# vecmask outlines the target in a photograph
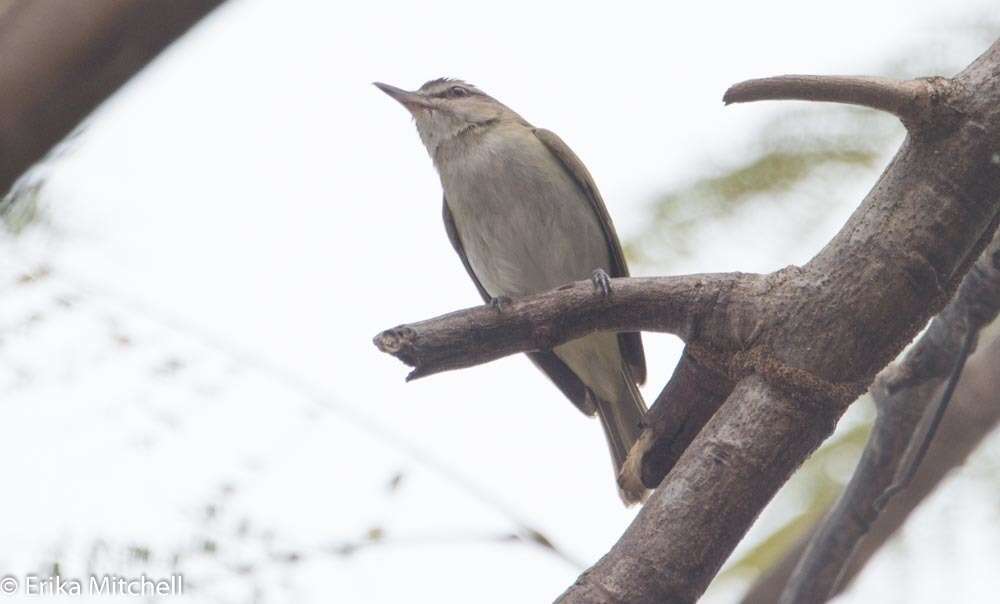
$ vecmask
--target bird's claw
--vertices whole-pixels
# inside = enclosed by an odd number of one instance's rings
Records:
[[[601,292],[601,295],[606,298],[610,296],[611,290],[610,278],[606,271],[600,268],[593,270],[591,280],[595,289]]]
[[[495,297],[492,297],[489,303],[490,306],[499,313],[503,311],[503,307],[511,303],[511,298],[507,296],[499,296]]]

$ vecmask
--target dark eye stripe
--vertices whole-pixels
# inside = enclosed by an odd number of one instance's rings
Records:
[[[449,97],[458,98],[476,95],[476,92],[467,88],[458,86],[452,86],[444,90],[428,95],[433,98],[445,98]],[[456,89],[460,89],[464,92],[460,94],[455,94],[452,92]]]

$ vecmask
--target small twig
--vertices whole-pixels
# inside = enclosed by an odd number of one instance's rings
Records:
[[[269,376],[310,404],[361,430],[384,445],[401,453],[407,459],[448,482],[489,509],[495,511],[513,525],[514,534],[524,542],[538,546],[576,568],[584,567],[582,562],[549,539],[538,526],[507,502],[497,493],[469,476],[451,464],[433,455],[413,441],[361,411],[355,406],[340,400],[295,372],[255,352],[241,348],[181,318],[171,315],[162,309],[150,307],[146,302],[119,291],[111,290],[63,273],[50,265],[44,264],[39,268],[23,271],[23,275],[33,279],[52,276],[67,284],[79,293],[112,300],[131,312],[150,320],[171,331],[185,335],[252,371]]]
[[[345,557],[351,556],[364,548],[394,546],[429,546],[452,545],[460,546],[486,544],[514,544],[540,548],[558,557],[568,565],[580,571],[587,567],[581,561],[556,548],[541,534],[527,534],[520,532],[512,533],[462,533],[450,535],[445,534],[410,537],[381,538],[375,539],[365,538],[337,543],[324,548],[323,552]]]
[[[877,77],[798,75],[785,75],[773,77],[747,80],[730,87],[723,96],[725,105],[765,100],[793,100],[833,102],[862,106],[894,114],[907,124],[914,123],[927,111],[933,90],[933,79],[903,80]]]
[[[874,502],[875,509],[880,512],[888,501],[895,495],[908,487],[924,458],[947,408],[951,400],[977,336],[976,332],[968,328],[953,369],[934,409],[933,415],[924,434],[920,436],[919,444],[915,454],[908,463],[904,471]]]

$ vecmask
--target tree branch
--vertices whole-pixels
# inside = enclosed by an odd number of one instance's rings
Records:
[[[16,0],[0,16],[0,115],[0,196],[7,192],[16,179],[72,130],[82,119],[178,37],[223,1],[221,0],[88,0],[84,2],[66,2],[62,0]]]
[[[416,323],[399,326],[376,335],[373,342],[381,351],[393,355],[414,368],[407,379],[413,379],[446,370],[472,366],[519,352],[546,349],[596,331],[664,331],[688,338],[697,327],[704,331],[711,322],[723,320],[718,302],[742,285],[750,282],[758,276],[735,273],[729,274],[612,279],[610,296],[604,297],[590,281],[581,281],[550,292],[511,301],[498,311],[490,305],[479,306]]]
[[[650,408],[644,420],[645,428],[642,438],[648,440],[649,444],[641,461],[643,484],[649,488],[655,488],[669,472],[700,431],[731,393],[734,385],[727,375],[721,374],[706,363],[700,360],[686,347],[672,376]]]
[[[614,548],[562,595],[562,602],[694,602],[766,503],[797,466],[827,437],[846,407],[948,301],[973,262],[992,239],[1000,212],[1000,162],[996,160],[1000,137],[1000,45],[996,43],[963,72],[939,88],[936,103],[948,111],[930,113],[922,136],[909,136],[886,171],[839,233],[806,265],[750,278],[725,277],[715,296],[698,296],[689,284],[656,300],[636,287],[641,317],[624,311],[619,297],[597,304],[587,283],[520,302],[539,310],[537,315],[522,307],[507,319],[490,319],[488,309],[466,311],[431,324],[460,331],[431,330],[430,355],[423,355],[427,332],[410,331],[381,342],[393,352],[408,349],[404,356],[435,370],[463,366],[533,347],[549,345],[599,329],[660,329],[677,331],[699,350],[698,357],[736,386],[687,448]],[[618,290],[628,292],[631,280],[623,280]],[[653,279],[662,284],[681,282]]]
[[[1000,422],[1000,340],[995,337],[990,343],[971,356],[953,397],[953,402],[948,413],[944,416],[936,439],[932,442],[926,459],[916,473],[910,487],[888,503],[871,525],[868,531],[855,546],[833,591],[833,595],[840,593],[861,571],[875,554],[896,532],[911,514],[937,487],[952,470],[961,465],[988,435],[995,430]],[[808,543],[823,525],[821,521],[804,539],[755,582],[741,600],[743,604],[772,604],[778,600]],[[913,388],[914,397],[920,392]]]
[[[725,105],[766,100],[789,100],[822,101],[849,104],[867,107],[896,115],[908,126],[930,121],[932,112],[936,109],[936,100],[950,85],[949,81],[942,78],[903,80],[879,77],[847,76],[785,75],[773,77],[747,80],[730,87],[723,96]]]
[[[769,302],[760,307],[769,313],[739,338],[762,352],[764,360],[749,377],[744,377],[678,461],[616,545],[561,596],[560,602],[692,602],[698,597],[764,505],[792,471],[829,434],[847,403],[822,396],[803,376],[830,382],[868,382],[916,333],[927,319],[943,307],[968,269],[993,237],[1000,204],[1000,169],[995,162],[1000,135],[1000,42],[996,43],[949,85],[946,102],[964,119],[939,125],[934,137],[909,137],[860,207],[832,241],[802,269],[789,271],[766,294]],[[789,379],[778,389],[771,386],[783,375]]]
[[[912,463],[918,463],[926,442],[918,429],[922,423],[932,425],[929,408],[954,370],[955,363],[975,340],[980,330],[995,320],[1000,309],[1000,231],[964,278],[954,299],[933,321],[925,334],[907,353],[903,360],[881,372],[871,390],[879,412],[864,454],[846,490],[819,527],[789,580],[782,602],[824,602],[834,594],[854,550],[867,532],[885,503],[895,492],[908,451],[915,451]]]
[[[739,382],[718,412],[714,414],[640,512],[621,540],[557,601],[562,602],[588,602],[667,603],[694,602],[714,576],[725,559],[719,552],[730,552],[744,534],[738,527],[748,526],[771,497],[771,489],[781,485],[809,452],[812,442],[822,440],[832,428],[840,412],[832,405],[802,404],[773,387],[759,375],[750,375]],[[775,447],[772,442],[747,436],[762,433],[775,437],[789,447]],[[802,429],[811,433],[802,439]]]

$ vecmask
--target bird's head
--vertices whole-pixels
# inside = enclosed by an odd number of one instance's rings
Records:
[[[456,79],[441,78],[427,82],[416,91],[407,91],[378,81],[374,85],[404,106],[412,115],[421,138],[433,159],[442,145],[462,138],[467,134],[494,124],[507,117],[521,119],[513,111],[472,85]]]

